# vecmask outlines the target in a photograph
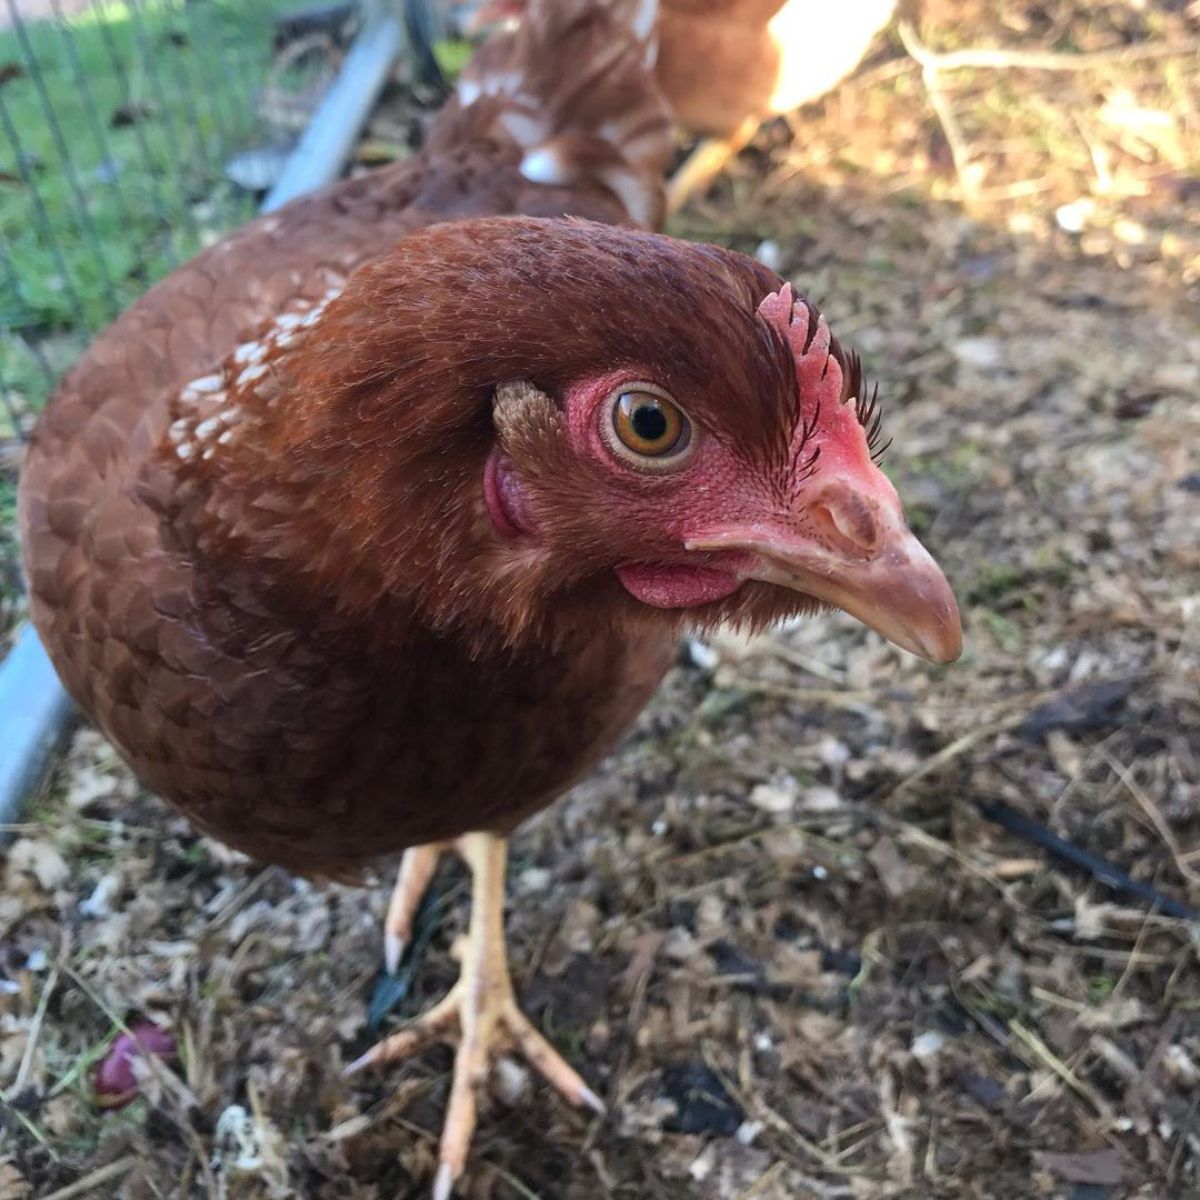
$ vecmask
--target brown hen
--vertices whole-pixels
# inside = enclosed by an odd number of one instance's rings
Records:
[[[891,19],[897,0],[844,0],[834,5],[821,0],[661,0],[655,77],[678,125],[701,140],[673,176],[668,189],[668,210],[675,213],[693,195],[704,190],[757,132],[762,121],[771,116],[787,114],[829,92],[858,66],[877,34]],[[471,28],[481,28],[494,21],[520,20],[529,0],[484,0],[472,17]]]
[[[891,18],[896,0],[843,0],[835,5],[819,0],[663,0],[660,24],[659,84],[680,125],[703,138],[670,181],[668,210],[677,212],[691,195],[702,192],[757,132],[762,121],[771,116],[787,114],[827,93],[858,66],[877,34]]]
[[[814,309],[752,259],[636,230],[660,218],[668,123],[649,73],[653,9],[622,0],[536,4],[520,31],[484,46],[416,158],[296,202],[210,249],[158,285],[102,335],[63,383],[36,427],[21,482],[20,514],[33,617],[67,689],[149,785],[210,833],[256,857],[315,875],[350,877],[381,855],[408,849],[389,918],[389,954],[395,959],[440,845],[456,838],[474,876],[474,904],[461,981],[441,1005],[356,1063],[385,1063],[457,1028],[459,1045],[434,1195],[445,1198],[465,1163],[479,1086],[495,1048],[515,1045],[574,1103],[600,1102],[516,1008],[501,930],[506,836],[526,815],[552,802],[614,744],[652,693],[685,624],[762,623],[827,604],[843,607],[907,648],[941,661],[958,653],[958,614],[943,575],[905,527],[896,493],[872,460],[872,425],[856,359],[839,347]]]

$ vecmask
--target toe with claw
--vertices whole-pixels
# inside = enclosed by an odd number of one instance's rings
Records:
[[[412,940],[414,921],[424,895],[435,872],[446,843],[431,843],[410,848],[404,853],[384,923],[384,950],[385,966],[388,974],[396,974],[406,949]]]
[[[473,908],[460,979],[445,998],[409,1026],[381,1041],[345,1069],[346,1076],[407,1057],[436,1041],[457,1042],[450,1096],[440,1145],[439,1166],[433,1191],[434,1200],[446,1200],[463,1171],[476,1122],[478,1091],[487,1078],[493,1056],[502,1052],[515,1052],[524,1058],[571,1103],[604,1113],[602,1101],[524,1015],[517,1005],[508,967],[503,931],[503,892],[507,845],[503,839],[487,834],[471,834],[457,844],[473,875]],[[432,852],[432,860],[413,861],[408,882],[431,875],[441,847],[421,847]],[[405,883],[406,856],[396,891]],[[419,892],[408,913],[409,921],[420,897]]]

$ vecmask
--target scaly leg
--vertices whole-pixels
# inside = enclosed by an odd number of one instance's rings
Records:
[[[754,138],[760,125],[758,117],[750,117],[729,137],[724,139],[706,138],[700,142],[668,182],[667,197],[667,215],[673,215],[681,210],[693,194],[705,191],[730,161]]]
[[[405,948],[411,940],[413,921],[440,858],[448,843],[437,842],[410,848],[403,855],[396,883],[389,904],[384,926],[384,947],[385,965],[389,974],[395,974],[400,964]]]
[[[455,1040],[454,1028],[457,1024],[457,1047],[450,1096],[439,1150],[439,1166],[433,1193],[434,1200],[449,1200],[453,1186],[463,1171],[476,1121],[478,1091],[487,1078],[491,1057],[499,1050],[519,1051],[568,1101],[604,1113],[604,1105],[571,1066],[560,1056],[518,1008],[509,971],[503,927],[503,911],[507,840],[488,833],[473,833],[455,843],[473,875],[473,906],[460,977],[450,994],[409,1026],[380,1042],[344,1070],[346,1075],[404,1058],[437,1040]]]

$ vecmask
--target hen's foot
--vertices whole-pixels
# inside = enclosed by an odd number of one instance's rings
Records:
[[[470,834],[456,843],[473,875],[473,907],[459,981],[442,1001],[406,1028],[380,1042],[345,1069],[346,1076],[406,1057],[438,1040],[458,1041],[451,1090],[440,1146],[434,1200],[449,1200],[454,1182],[461,1176],[476,1123],[478,1091],[486,1080],[493,1055],[509,1050],[523,1055],[568,1101],[604,1113],[603,1103],[518,1009],[510,975],[503,932],[503,902],[507,841],[489,834]]]
[[[443,852],[450,843],[438,842],[410,848],[403,855],[396,883],[390,901],[384,925],[384,949],[385,965],[389,974],[396,974],[405,951],[412,939],[414,919]]]

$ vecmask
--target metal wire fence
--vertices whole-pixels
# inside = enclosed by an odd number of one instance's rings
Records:
[[[302,127],[360,15],[355,2],[298,10],[296,0],[0,0],[0,642],[20,603],[15,530],[15,485],[21,445],[34,417],[62,373],[94,334],[158,278],[249,216]]]

